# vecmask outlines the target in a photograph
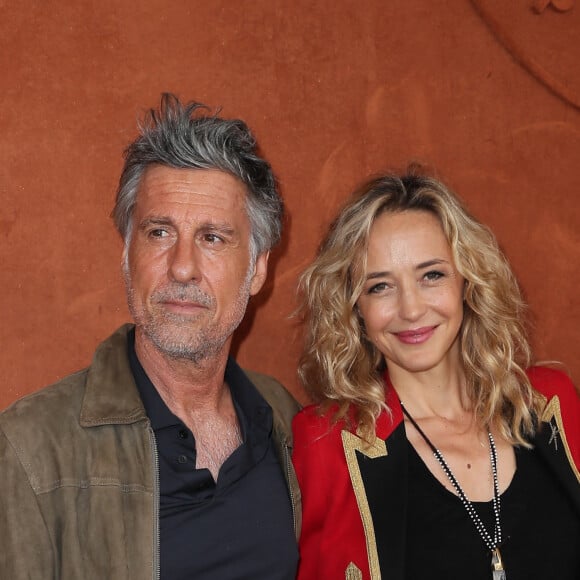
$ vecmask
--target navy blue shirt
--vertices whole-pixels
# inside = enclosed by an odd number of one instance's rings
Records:
[[[213,580],[256,579],[290,580],[295,578],[298,558],[289,494],[272,439],[272,410],[237,364],[231,358],[227,364],[225,378],[230,390],[244,441],[221,466],[216,483],[208,469],[196,469],[196,448],[193,433],[167,407],[140,364],[134,350],[134,333],[129,338],[129,357],[132,371],[155,435],[159,460],[160,502],[160,554],[161,580],[209,579]]]

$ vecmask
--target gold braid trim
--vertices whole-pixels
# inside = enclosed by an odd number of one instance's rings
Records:
[[[350,477],[364,529],[370,573],[370,580],[380,580],[381,576],[374,528],[371,514],[358,462],[356,456],[356,450],[372,459],[388,455],[385,441],[377,438],[370,444],[351,432],[343,430],[341,434],[345,456]],[[363,580],[359,569],[351,562],[345,572],[345,580]],[[359,576],[349,574],[358,571]]]
[[[363,580],[362,572],[352,561],[346,569],[345,574],[345,580]]]
[[[560,401],[558,396],[554,396],[545,407],[541,416],[541,421],[544,422],[550,423],[551,419],[555,419],[558,430],[567,458],[572,470],[578,481],[580,484],[580,473],[574,462],[566,436],[561,411]]]

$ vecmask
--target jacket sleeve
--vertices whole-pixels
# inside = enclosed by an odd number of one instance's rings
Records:
[[[302,527],[299,544],[300,558],[298,580],[305,580],[320,577],[317,570],[319,561],[321,540],[324,526],[324,503],[319,493],[325,486],[321,479],[325,475],[320,465],[324,458],[320,456],[320,446],[310,441],[311,426],[307,415],[303,412],[296,416],[293,422],[294,446],[292,457],[302,497],[303,514]]]
[[[293,423],[294,439],[293,460],[302,495],[303,509],[302,531],[299,542],[300,558],[297,580],[314,580],[330,578],[345,578],[346,568],[354,566],[362,573],[362,578],[368,578],[368,559],[363,529],[344,454],[340,425],[330,425],[328,418],[319,416],[314,407],[308,407],[295,416]]]
[[[33,488],[26,472],[13,446],[0,428],[0,537],[1,541],[0,552],[0,577],[12,580],[21,580],[38,579],[47,580],[56,579],[52,545],[38,501],[38,497]]]

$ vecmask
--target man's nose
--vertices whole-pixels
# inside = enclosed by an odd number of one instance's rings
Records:
[[[174,280],[182,283],[186,283],[195,280],[199,280],[201,277],[199,250],[193,241],[180,239],[176,242],[171,251],[169,267],[169,274]]]

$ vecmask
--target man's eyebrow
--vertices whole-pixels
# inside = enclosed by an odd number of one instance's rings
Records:
[[[441,265],[449,265],[448,261],[443,259],[435,258],[418,264],[415,266],[415,270],[420,270],[434,266]],[[371,272],[366,276],[366,280],[371,280],[390,276],[393,273],[390,271],[378,271],[374,272]]]
[[[151,226],[164,225],[168,225],[172,224],[172,220],[166,216],[158,216],[145,218],[139,223],[139,228],[143,229]]]
[[[201,224],[195,229],[203,231],[215,232],[219,232],[225,234],[233,235],[236,230],[227,222],[205,222]]]
[[[235,234],[236,231],[229,222],[221,221],[206,221],[197,225],[195,229],[198,231],[213,232],[218,232],[222,234],[231,236]],[[173,220],[168,216],[151,216],[143,219],[139,224],[139,229],[145,229],[152,226],[162,226],[173,225]]]

